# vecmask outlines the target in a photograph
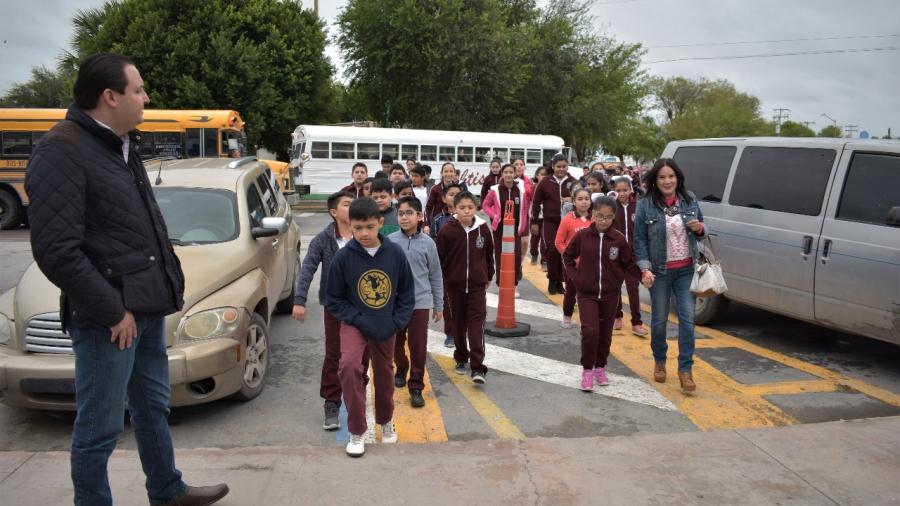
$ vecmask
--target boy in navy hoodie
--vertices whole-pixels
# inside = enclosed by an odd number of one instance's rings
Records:
[[[477,384],[484,384],[487,370],[483,363],[485,354],[484,337],[484,327],[486,316],[486,288],[494,275],[494,254],[492,233],[486,221],[476,216],[475,197],[467,190],[456,195],[454,200],[455,216],[441,228],[437,238],[437,248],[443,270],[444,282],[449,298],[455,341],[456,374],[466,374],[466,364],[470,362],[472,380]]]
[[[397,436],[392,419],[393,413],[393,362],[395,334],[409,323],[415,304],[414,284],[410,268],[402,249],[379,233],[384,221],[375,200],[368,198],[354,200],[350,207],[349,215],[353,239],[337,252],[332,262],[326,292],[326,306],[329,312],[341,322],[341,355],[338,372],[348,413],[348,426],[350,437],[345,450],[352,457],[362,456],[365,451],[364,435],[367,429],[366,418],[366,397],[362,358],[367,348],[371,356],[375,395],[375,421],[382,426],[382,443],[396,443]]]

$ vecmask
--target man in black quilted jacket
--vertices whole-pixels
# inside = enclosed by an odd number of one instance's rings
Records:
[[[29,161],[26,181],[32,250],[39,268],[62,292],[60,309],[63,328],[69,332],[75,356],[76,415],[71,452],[71,470],[76,504],[112,504],[106,465],[124,425],[124,409],[127,402],[151,504],[210,505],[228,493],[228,486],[188,487],[174,463],[174,450],[167,421],[170,387],[163,317],[182,309],[184,278],[131,133],[143,119],[143,108],[149,101],[136,66],[125,56],[104,53],[89,56],[80,67],[74,88],[75,102],[64,119],[44,136]]]

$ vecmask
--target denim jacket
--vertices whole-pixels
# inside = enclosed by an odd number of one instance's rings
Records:
[[[635,226],[635,241],[634,246],[638,266],[641,270],[650,269],[656,274],[662,274],[666,273],[667,253],[667,243],[664,211],[655,205],[649,196],[645,196],[637,204],[634,220]],[[695,196],[690,190],[688,194],[692,201],[689,205],[684,205],[684,198],[680,197],[679,209],[684,223],[687,229],[692,258],[696,261],[698,257],[697,240],[697,235],[687,227],[687,222],[695,218],[703,222],[703,216]]]

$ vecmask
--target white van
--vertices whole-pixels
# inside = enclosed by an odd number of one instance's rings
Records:
[[[900,344],[900,140],[864,141],[852,139],[790,138],[734,138],[669,142],[662,156],[674,159],[685,174],[686,185],[700,200],[707,227],[721,261],[729,291],[723,296],[697,300],[695,315],[698,325],[711,322],[725,313],[729,299],[784,315],[863,336]]]

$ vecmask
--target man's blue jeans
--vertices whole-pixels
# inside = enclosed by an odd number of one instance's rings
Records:
[[[694,271],[693,265],[685,267],[676,269],[669,269],[663,274],[657,274],[654,284],[650,289],[651,303],[651,347],[655,362],[665,362],[668,348],[666,337],[666,328],[669,311],[669,304],[670,294],[674,294],[679,323],[678,332],[679,353],[678,358],[678,371],[692,371],[695,344],[694,323],[694,295],[689,291]]]
[[[94,325],[70,328],[76,364],[75,379],[77,413],[74,425],[71,454],[71,469],[76,505],[111,505],[112,500],[107,471],[108,460],[123,430],[126,399],[146,481],[149,499],[153,501],[168,501],[183,493],[186,486],[181,479],[181,473],[175,467],[173,445],[167,421],[170,387],[163,319],[135,315],[138,334],[131,347],[119,351],[118,342],[110,343],[111,333],[109,328]]]

